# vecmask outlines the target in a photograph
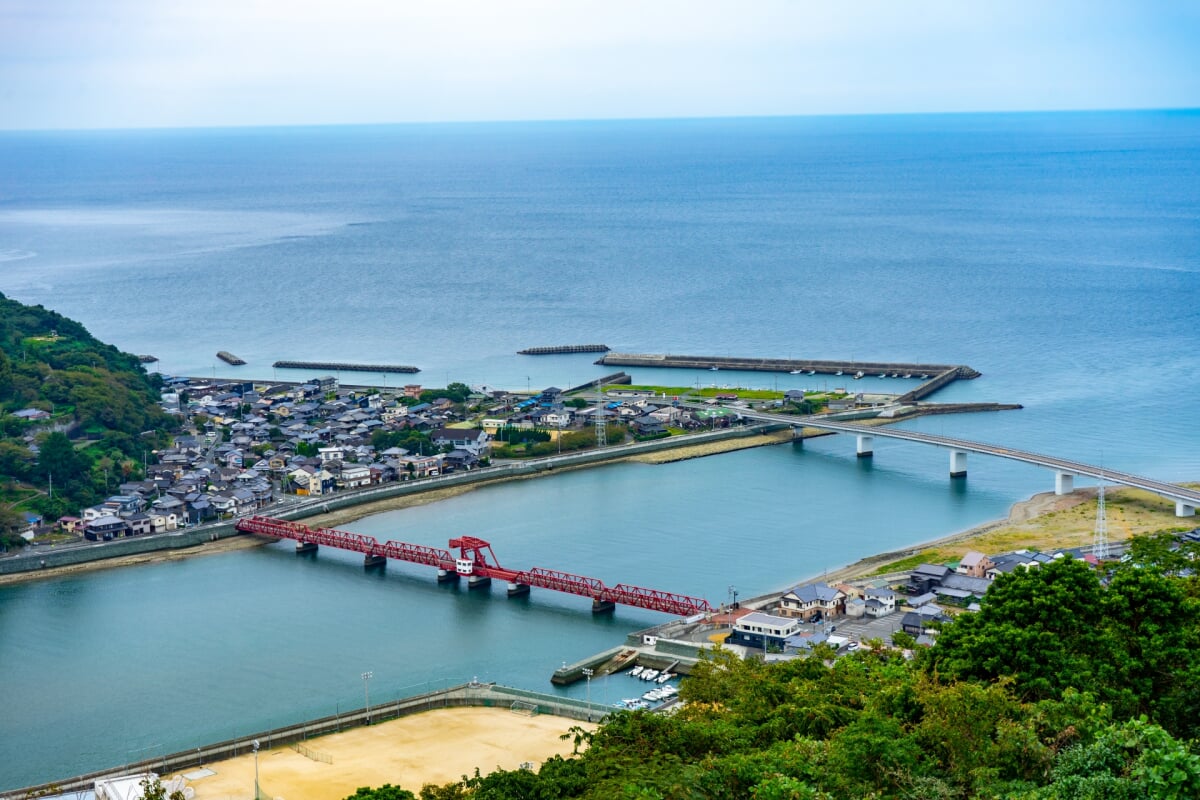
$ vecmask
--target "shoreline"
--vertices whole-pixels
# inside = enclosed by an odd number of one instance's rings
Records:
[[[504,476],[483,482],[435,488],[417,493],[375,500],[306,518],[304,522],[315,527],[336,528],[366,517],[447,500],[485,486],[499,485],[512,481],[537,479],[545,475],[612,464],[632,462],[656,465],[764,446],[783,444],[791,440],[790,430],[688,445],[655,453],[629,455],[602,462],[562,466],[550,473]],[[0,587],[62,577],[91,571],[173,561],[188,558],[219,554],[270,544],[273,540],[241,534],[189,547],[105,558],[74,564],[0,575]]]

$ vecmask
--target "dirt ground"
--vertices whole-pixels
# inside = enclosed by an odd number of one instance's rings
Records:
[[[353,794],[358,787],[375,787],[388,783],[417,793],[424,783],[443,784],[473,774],[477,766],[484,775],[498,768],[516,769],[524,762],[539,764],[554,754],[571,755],[574,744],[558,738],[576,724],[590,730],[596,726],[550,715],[523,716],[504,709],[454,708],[432,711],[310,740],[303,744],[319,758],[327,755],[332,763],[308,757],[286,746],[258,752],[259,783],[264,796],[286,800],[340,800]],[[253,798],[255,759],[251,754],[204,766],[216,774],[190,779],[196,800],[249,800]]]

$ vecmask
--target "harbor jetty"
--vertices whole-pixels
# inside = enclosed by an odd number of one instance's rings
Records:
[[[594,363],[601,365],[634,366],[717,371],[729,370],[776,372],[846,376],[852,378],[870,377],[919,379],[921,384],[898,397],[896,402],[903,403],[916,402],[956,380],[977,378],[982,374],[969,366],[896,362],[812,360],[808,359],[778,359],[716,356],[696,356],[665,354],[633,354],[609,352]]]
[[[226,363],[235,366],[245,365],[247,362],[227,351],[223,350],[217,352],[216,356]]]
[[[628,385],[632,384],[632,377],[623,371],[621,371],[574,386],[565,390],[564,394],[569,395],[575,393],[598,388],[609,385]]]
[[[278,360],[272,366],[276,368],[286,368],[309,369],[329,371],[351,371],[412,374],[420,372],[419,367],[407,365],[363,364],[336,362],[319,362],[284,360]]]
[[[607,352],[610,350],[609,346],[602,344],[586,344],[582,345],[569,345],[538,347],[528,348],[518,351],[518,354],[525,355],[540,355]]]

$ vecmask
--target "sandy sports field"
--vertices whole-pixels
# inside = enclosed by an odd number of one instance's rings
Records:
[[[259,780],[263,796],[288,800],[339,800],[353,794],[358,787],[374,787],[390,783],[417,793],[423,783],[443,784],[473,773],[477,766],[484,775],[498,767],[516,769],[524,762],[539,764],[554,754],[570,755],[574,742],[559,740],[574,724],[590,729],[596,726],[550,715],[525,716],[502,708],[449,708],[430,711],[371,726],[308,740],[302,744],[312,752],[311,758],[285,746],[258,752]],[[187,773],[197,800],[253,800],[255,756],[245,755]]]

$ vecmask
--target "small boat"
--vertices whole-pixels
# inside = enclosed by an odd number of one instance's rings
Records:
[[[892,373],[890,377],[892,378],[896,378],[900,376],[899,375],[898,373]]]
[[[910,379],[912,377],[911,373],[906,373],[903,377],[906,379]]]
[[[803,374],[803,370],[796,369],[798,370],[792,370],[791,369],[790,374],[796,375]]]
[[[815,370],[811,370],[807,373],[810,375],[815,375]]]
[[[887,376],[887,374],[885,373],[881,373],[877,376],[880,378],[886,378]]]
[[[858,371],[853,377],[855,380],[860,379],[864,377],[864,372],[862,371]]]
[[[642,695],[642,700],[649,702],[659,702],[662,698],[661,694],[657,689],[648,691]]]
[[[645,668],[641,665],[633,667],[630,673],[632,676],[636,677],[640,676],[643,672]]]
[[[928,379],[928,374],[922,374],[920,377],[921,381],[922,380]]]
[[[837,376],[839,376],[843,375],[843,371],[842,370],[838,370],[836,373]]]
[[[674,677],[674,674],[668,672],[664,672],[660,674],[656,680],[660,684],[665,684]]]
[[[711,371],[717,371],[720,369],[716,366],[710,366],[709,369]]]
[[[656,670],[651,669],[643,672],[641,676],[640,676],[642,680],[649,681],[654,680],[660,673]]]
[[[678,691],[675,687],[668,685],[661,687],[659,691],[661,696],[666,700],[678,695]]]

